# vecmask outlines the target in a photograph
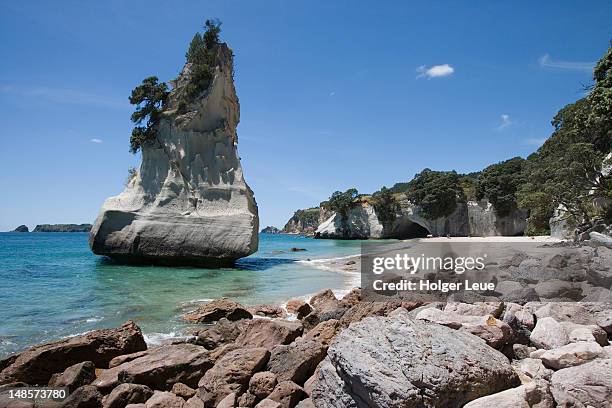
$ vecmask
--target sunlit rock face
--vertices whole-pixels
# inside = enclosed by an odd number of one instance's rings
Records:
[[[142,146],[142,163],[136,175],[130,180],[122,193],[105,201],[90,234],[89,242],[93,252],[123,261],[145,263],[218,265],[229,264],[256,251],[258,246],[258,211],[253,192],[245,182],[237,148],[237,127],[239,120],[240,108],[233,81],[233,66],[232,51],[224,44],[220,44],[213,80],[207,90],[181,110],[181,115],[177,112],[181,90],[191,75],[190,64],[186,65],[176,80],[159,124],[156,142]]]

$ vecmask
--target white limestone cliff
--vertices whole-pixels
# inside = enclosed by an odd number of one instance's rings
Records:
[[[90,234],[90,247],[94,253],[126,261],[172,264],[230,264],[237,259],[253,253],[258,249],[258,210],[253,193],[245,181],[237,149],[237,127],[239,120],[239,104],[233,81],[233,63],[232,52],[224,43],[218,46],[217,63],[212,81],[207,90],[188,105],[183,114],[178,113],[179,96],[190,75],[190,64],[186,65],[176,81],[158,127],[157,142],[142,146],[142,162],[139,170],[122,193],[105,201]]]
[[[394,220],[388,225],[383,226],[377,216],[375,208],[368,203],[361,203],[350,209],[345,220],[335,213],[319,225],[315,233],[316,238],[364,239],[379,238],[395,238],[402,239],[424,237],[430,234],[437,236],[509,236],[522,235],[526,228],[527,211],[519,209],[515,210],[507,216],[501,217],[496,214],[492,204],[485,200],[479,202],[469,201],[465,203],[458,203],[454,212],[448,216],[432,220],[424,217],[420,208],[410,203],[407,199],[399,200],[399,209]]]

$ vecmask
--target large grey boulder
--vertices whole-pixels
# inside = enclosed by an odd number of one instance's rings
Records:
[[[437,407],[460,406],[474,399],[519,385],[519,379],[505,356],[487,345],[474,335],[429,322],[414,319],[404,310],[399,309],[387,317],[369,317],[352,325],[337,336],[328,351],[328,356],[321,364],[311,397],[315,406],[320,408],[345,407]]]
[[[245,182],[237,150],[237,127],[239,120],[239,104],[233,81],[233,63],[232,52],[224,43],[218,49],[214,76],[208,89],[178,113],[180,96],[191,74],[191,65],[187,64],[175,82],[157,129],[157,141],[142,146],[142,164],[122,193],[105,201],[90,233],[89,243],[93,253],[131,262],[149,262],[167,264],[197,264],[210,265],[229,264],[256,251],[258,247],[258,211],[253,193]]]
[[[558,407],[566,408],[573,407],[578,407],[582,408],[591,407],[595,407],[600,408],[609,407],[612,399],[612,359],[599,359],[594,361],[581,365],[560,370],[554,373],[551,380],[551,390]]]

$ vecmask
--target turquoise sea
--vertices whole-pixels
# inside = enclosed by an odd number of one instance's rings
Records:
[[[248,305],[263,303],[280,304],[293,297],[306,296],[324,288],[343,290],[350,287],[358,277],[316,268],[303,261],[347,256],[359,253],[359,241],[316,240],[300,236],[260,234],[259,252],[238,261],[235,268],[213,269],[120,265],[92,254],[88,246],[86,233],[0,233],[0,358],[21,350],[28,346],[104,327],[115,327],[132,318],[142,329],[150,343],[156,343],[166,338],[180,335],[188,326],[180,320],[180,315],[203,302],[220,297],[228,297]],[[291,247],[305,248],[304,252],[290,252]]]

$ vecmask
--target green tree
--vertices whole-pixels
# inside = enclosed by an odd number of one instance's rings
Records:
[[[609,152],[612,148],[612,45],[595,66],[593,73],[593,79],[595,83],[590,93],[587,98],[591,108],[588,115],[587,121],[588,127],[592,135],[593,143],[597,149],[603,152]]]
[[[458,201],[465,201],[465,196],[459,182],[459,175],[454,171],[447,172],[441,171],[433,171],[429,169],[424,169],[421,173],[417,174],[409,183],[409,188],[406,194],[407,198],[414,204],[420,206],[425,217],[431,219],[447,216],[453,213],[456,208]]]
[[[511,159],[492,165],[483,170],[477,179],[475,193],[478,201],[486,197],[493,205],[497,215],[502,217],[508,215],[517,208],[517,199],[516,194],[518,189],[523,183],[523,167],[525,160],[520,157],[516,157]]]
[[[169,94],[167,85],[164,83],[158,83],[158,77],[152,76],[143,80],[141,85],[137,86],[132,92],[129,98],[130,103],[137,106],[135,112],[131,115],[131,119],[137,126],[133,129],[130,141],[130,152],[135,153],[142,148],[145,144],[155,140],[160,116]]]
[[[192,64],[190,81],[185,88],[185,93],[188,99],[193,99],[209,87],[214,75],[214,67],[216,63],[217,48],[220,43],[221,23],[218,19],[207,19],[204,25],[205,30],[204,34],[196,33],[193,38],[186,54],[186,61]],[[181,106],[183,107],[182,111],[186,105],[184,102]]]
[[[354,204],[359,195],[357,189],[351,188],[343,192],[337,191],[333,193],[327,201],[320,204],[325,208],[337,213],[345,220],[348,214],[348,210],[353,207]]]
[[[212,49],[218,45],[220,41],[221,21],[215,18],[216,19],[207,19],[204,24],[205,32],[203,36],[203,40],[206,48],[208,49]]]
[[[396,219],[397,213],[399,210],[399,205],[390,189],[384,186],[372,195],[372,204],[379,220],[384,227],[388,226]]]

